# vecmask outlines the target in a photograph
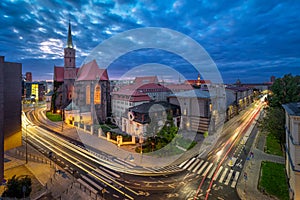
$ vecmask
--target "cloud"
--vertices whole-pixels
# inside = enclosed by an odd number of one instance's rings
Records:
[[[187,35],[202,45],[217,64],[223,76],[225,82],[235,80],[238,73],[241,80],[249,81],[253,79],[261,81],[267,81],[269,76],[273,75],[280,76],[289,72],[299,73],[299,60],[300,26],[299,3],[291,0],[283,1],[253,0],[255,1],[229,0],[212,1],[204,0],[187,1],[183,0],[157,1],[146,0],[140,1],[133,0],[127,1],[123,0],[109,1],[62,1],[58,0],[32,1],[15,1],[3,0],[0,4],[0,54],[6,56],[6,60],[14,61],[23,63],[23,68],[51,80],[50,74],[53,67],[52,60],[57,65],[63,65],[63,58],[62,53],[67,41],[67,31],[69,19],[72,24],[73,42],[77,50],[76,65],[80,66],[87,55],[98,45],[105,40],[121,32],[142,27],[160,27],[172,29]],[[126,69],[150,62],[157,62],[169,65],[180,70],[186,70],[188,78],[194,78],[195,74],[188,63],[167,52],[151,51],[139,51],[121,58],[115,62]]]

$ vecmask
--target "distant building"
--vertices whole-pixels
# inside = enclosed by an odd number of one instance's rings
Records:
[[[151,101],[151,98],[146,94],[139,92],[135,90],[127,89],[121,89],[123,90],[116,91],[111,93],[112,103],[112,116],[114,121],[117,125],[121,127],[122,123],[122,117],[128,108],[131,107],[146,103]]]
[[[205,87],[206,88],[211,85],[211,81],[209,80],[202,80],[200,76],[200,74],[198,74],[197,80],[187,80],[186,79],[185,84],[189,84],[194,87],[197,88],[201,88]]]
[[[285,124],[286,134],[286,143],[285,147],[286,153],[286,172],[288,179],[290,195],[290,199],[294,199],[296,200],[300,199],[300,143],[300,102],[296,103],[283,104],[283,108],[285,109],[285,116],[286,120]]]
[[[122,131],[123,131],[138,138],[143,138],[148,136],[154,136],[166,123],[168,114],[173,119],[174,125],[179,127],[180,123],[180,107],[176,105],[170,104],[171,103],[161,101],[157,102],[151,101],[153,102],[145,103],[132,107],[130,107],[122,118]],[[155,128],[150,132],[148,132],[149,125]]]
[[[270,78],[270,82],[273,83],[275,82],[276,78],[275,76],[271,76]]]
[[[209,130],[209,126],[212,125],[211,128],[214,129],[215,125],[210,123],[212,115],[212,104],[211,97],[208,91],[204,91],[197,89],[193,90],[182,92],[176,93],[169,96],[169,103],[180,106],[181,111],[181,121],[180,125],[183,130],[193,131],[196,132],[203,133]]]
[[[67,46],[64,50],[64,66],[62,67],[58,66],[54,66],[54,73],[53,90],[52,105],[52,109],[54,112],[57,110],[65,108],[66,106],[70,104],[72,100],[72,96],[74,89],[74,84],[79,68],[76,68],[75,63],[76,65],[75,58],[76,51],[73,47],[72,37],[71,30],[71,24],[69,23],[68,35]]]
[[[27,100],[38,101],[42,101],[44,100],[44,96],[46,92],[46,82],[25,82],[25,99]]]
[[[239,86],[227,86],[225,90],[226,92],[226,108],[227,106],[226,114],[227,120],[231,119],[233,117],[243,110],[253,102],[253,94],[254,96],[253,89],[251,88]]]
[[[22,63],[4,62],[4,56],[0,56],[0,180],[3,181],[4,159],[4,151],[16,147],[21,146],[22,142],[21,121],[21,112],[22,80]]]
[[[26,80],[26,82],[32,82],[32,73],[30,72],[26,72],[25,78]]]

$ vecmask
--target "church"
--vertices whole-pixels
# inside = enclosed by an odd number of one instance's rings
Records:
[[[67,123],[73,124],[77,121],[83,122],[82,115],[89,116],[84,122],[85,123],[92,124],[103,123],[110,114],[110,88],[108,75],[106,69],[100,69],[96,61],[94,60],[81,66],[80,68],[76,68],[76,51],[73,45],[71,29],[71,25],[69,21],[67,44],[66,48],[64,48],[64,66],[54,66],[54,70],[53,93],[51,103],[51,109],[54,113],[58,112],[69,113]]]

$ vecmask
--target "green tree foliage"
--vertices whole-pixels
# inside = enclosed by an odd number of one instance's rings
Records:
[[[22,177],[16,177],[16,175],[15,175],[10,179],[8,180],[5,191],[3,192],[2,197],[19,198],[28,197],[30,194],[32,190],[31,186],[32,184],[31,180],[28,176]]]
[[[295,76],[295,77],[290,74],[288,74],[281,78],[276,79],[271,88],[273,95],[271,99],[270,105],[273,107],[281,107],[282,104],[286,104],[287,103],[300,101],[300,76]]]
[[[261,131],[269,133],[275,136],[279,140],[281,144],[285,144],[285,131],[284,127],[285,123],[285,115],[284,110],[281,105],[292,102],[296,102],[300,101],[300,76],[292,76],[290,73],[281,78],[276,79],[271,88],[273,94],[270,99],[270,107],[267,109],[265,109],[266,114],[264,118],[260,120],[259,127]]]
[[[269,133],[276,137],[283,145],[285,142],[285,131],[284,127],[285,121],[285,114],[283,108],[279,107],[271,107],[266,110],[266,114],[265,116],[259,124],[260,129],[261,131]]]

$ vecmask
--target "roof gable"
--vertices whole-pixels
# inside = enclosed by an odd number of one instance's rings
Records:
[[[99,78],[99,80],[103,80],[105,81],[109,80],[108,76],[107,71],[106,69],[100,69],[96,61],[94,60],[90,62],[83,65],[80,69],[78,73],[78,76],[77,81],[90,81],[95,80]]]

